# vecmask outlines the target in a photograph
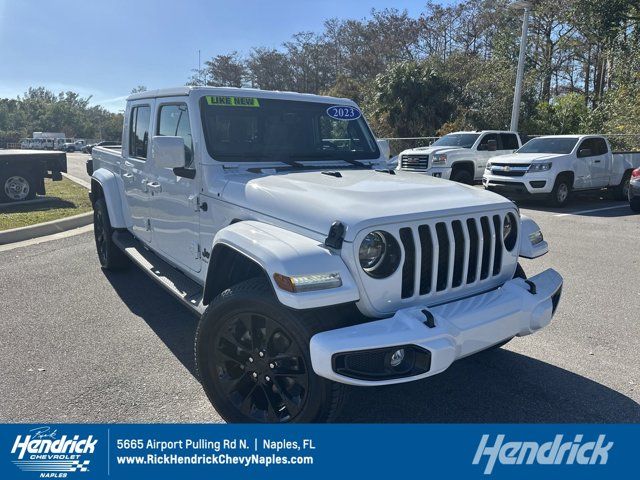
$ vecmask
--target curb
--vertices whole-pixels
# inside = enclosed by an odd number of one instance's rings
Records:
[[[16,206],[30,205],[44,203],[48,202],[56,198],[56,197],[41,196],[31,200],[27,200],[18,202],[12,202],[0,203],[0,213],[4,210],[10,209]]]
[[[69,174],[63,171],[62,176],[90,190],[92,185],[88,182],[84,180]]]
[[[45,236],[89,225],[93,222],[93,212],[91,211],[85,213],[51,221],[23,227],[2,231],[0,231],[0,245],[22,241],[38,237]]]

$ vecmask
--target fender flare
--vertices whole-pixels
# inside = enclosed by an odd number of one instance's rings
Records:
[[[290,308],[299,309],[316,308],[359,301],[360,297],[357,285],[346,265],[339,254],[325,246],[320,242],[282,228],[256,221],[242,221],[230,225],[219,231],[214,237],[212,251],[218,245],[226,245],[260,266],[266,274],[280,303]],[[287,292],[276,285],[274,278],[275,273],[290,276],[329,273],[339,273],[342,283],[340,287],[297,293]],[[205,291],[211,275],[216,275],[216,266],[210,262],[205,283]]]
[[[127,226],[121,200],[122,194],[118,184],[118,179],[114,173],[104,168],[99,168],[92,173],[91,181],[99,184],[102,191],[102,196],[105,201],[111,225],[114,228],[127,228]]]

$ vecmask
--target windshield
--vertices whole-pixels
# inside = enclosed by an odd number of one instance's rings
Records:
[[[471,148],[472,146],[478,138],[480,134],[468,134],[449,134],[442,137],[436,141],[431,145],[436,146],[446,146],[466,148]]]
[[[377,159],[380,154],[377,144],[367,125],[356,109],[344,106],[352,112],[356,111],[356,118],[347,120],[334,118],[327,113],[333,105],[322,103],[243,97],[206,96],[201,99],[201,105],[207,149],[213,159],[236,162],[251,161],[346,160]]]
[[[517,153],[547,153],[570,154],[577,142],[578,138],[534,138],[528,142],[517,151]]]

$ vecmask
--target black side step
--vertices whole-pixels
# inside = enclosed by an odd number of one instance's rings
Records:
[[[203,296],[203,287],[163,260],[159,256],[145,248],[129,231],[114,231],[113,238],[114,243],[125,252],[128,257],[153,279],[189,308],[195,314],[199,316],[204,312],[205,308],[202,302]]]

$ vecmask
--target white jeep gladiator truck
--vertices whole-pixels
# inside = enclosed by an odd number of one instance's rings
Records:
[[[509,196],[519,197],[528,196],[546,198],[552,206],[560,207],[566,204],[574,191],[594,190],[606,188],[612,189],[616,200],[627,200],[631,173],[640,163],[640,152],[612,152],[608,141],[605,137],[597,135],[563,135],[538,137],[531,140],[513,154],[491,159],[487,164],[483,178],[485,188]]]
[[[522,145],[519,135],[515,132],[486,130],[478,132],[467,131],[451,133],[440,138],[429,146],[405,150],[399,154],[397,169],[415,172],[419,172],[435,177],[453,180],[461,183],[470,184],[481,181],[487,161],[491,158],[500,155],[511,154]]]
[[[506,343],[511,338],[530,334],[549,324],[561,297],[562,277],[551,268],[528,279],[518,263],[518,257],[535,258],[549,249],[535,221],[521,216],[513,202],[490,192],[436,178],[385,168],[385,159],[355,102],[345,99],[302,94],[230,88],[182,87],[134,94],[127,99],[122,147],[94,147],[91,162],[95,239],[99,261],[104,269],[118,269],[134,262],[200,318],[195,340],[196,363],[203,389],[220,414],[228,421],[304,422],[325,421],[337,415],[346,385],[375,386],[418,380],[444,371],[457,359]]]

